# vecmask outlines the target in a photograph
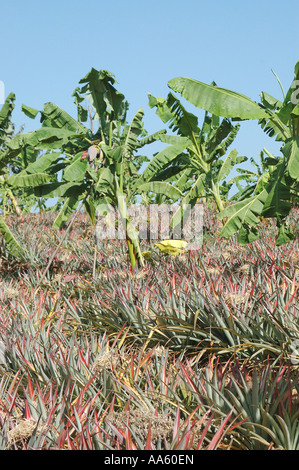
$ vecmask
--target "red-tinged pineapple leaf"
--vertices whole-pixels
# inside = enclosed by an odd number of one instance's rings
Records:
[[[205,422],[207,418],[212,411],[213,407],[211,406],[209,410],[208,409],[204,415],[203,415],[199,421],[199,425],[200,425],[204,422]],[[198,409],[200,406],[199,404]],[[191,414],[190,417],[192,416]]]
[[[32,384],[29,373],[28,374],[28,390],[30,398],[32,398],[32,397],[34,393],[33,387]]]
[[[177,437],[179,429],[180,421],[180,408],[178,405],[176,415],[174,423],[173,438],[175,439]]]
[[[233,410],[231,410],[226,417],[215,434],[210,443],[208,446],[207,450],[215,450],[223,438],[227,431],[225,428],[231,417]]]
[[[200,395],[200,393],[194,382],[190,376],[188,372],[181,362],[179,360],[180,367],[183,372],[184,372],[184,380],[186,380],[194,392]]]
[[[196,448],[196,450],[200,450],[202,446],[204,439],[209,429],[209,428],[214,416],[214,413],[212,413],[212,414],[209,419],[209,420],[204,429],[202,433]]]
[[[67,446],[68,450],[76,450],[71,439],[68,430],[67,432]]]
[[[175,444],[174,450],[188,450],[189,447],[188,447],[190,436],[190,431],[187,431],[179,440],[178,436],[177,439],[176,446]]]
[[[132,438],[131,433],[127,425],[125,432],[125,438],[126,446],[126,450],[137,450],[137,448],[134,443]]]
[[[245,422],[248,421],[248,417],[236,423],[231,425],[228,429],[227,432],[228,434],[233,431],[233,430],[241,425]],[[235,419],[234,421],[240,416],[239,414]]]
[[[116,427],[111,421],[107,419],[107,423],[108,423],[112,430],[115,434],[119,442],[122,444],[125,439],[125,433],[121,430]]]
[[[299,290],[299,286],[298,286],[295,291],[293,295],[291,297],[287,303],[284,308],[285,308],[286,311],[287,309],[294,299],[297,299],[297,291]]]
[[[18,389],[16,389],[14,393],[11,397],[11,401],[10,406],[8,411],[10,415],[10,413],[11,413],[15,405],[15,403],[18,393]]]
[[[82,450],[92,450],[92,448],[90,448],[86,438],[85,435],[85,431],[88,432],[88,428],[85,428],[87,429],[81,431],[80,435],[81,439],[81,443],[82,443],[80,447],[81,447]]]
[[[87,369],[89,368],[88,365],[85,360],[81,351],[79,347],[78,348],[78,352],[81,359]]]
[[[24,412],[25,416],[25,419],[30,419],[31,417],[30,408],[28,404],[27,400],[25,400],[25,414]]]
[[[147,437],[146,441],[145,450],[153,450],[153,446],[151,436],[151,423],[149,423],[148,431],[147,433]]]
[[[116,450],[122,450],[121,445],[119,439],[117,439],[116,448]]]

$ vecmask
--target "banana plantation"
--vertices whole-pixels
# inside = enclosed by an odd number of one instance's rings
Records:
[[[0,111],[0,450],[147,450],[156,451],[237,450],[299,450],[299,302],[299,94],[295,86],[299,81],[299,66],[296,62],[289,86],[278,99],[261,90],[259,103],[235,91],[182,76],[170,79],[168,96],[156,97],[148,93],[148,109],[131,109],[112,72],[92,68],[73,91],[74,117],[53,102],[46,102],[41,110],[22,104],[22,112],[36,123],[36,130],[27,133],[14,129],[15,94],[9,94]],[[249,155],[239,155],[236,140],[243,121],[251,120],[280,145],[278,156],[261,147],[258,163]],[[162,126],[151,135],[144,127],[145,113],[156,113]],[[154,218],[152,208],[159,210],[166,207],[166,232]],[[197,215],[187,237],[181,229],[191,212]],[[136,224],[135,209],[141,214],[142,224]]]

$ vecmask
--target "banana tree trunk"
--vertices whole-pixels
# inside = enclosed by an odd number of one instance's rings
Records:
[[[133,270],[136,265],[137,261],[134,251],[134,247],[130,239],[128,237],[127,239],[127,243],[128,251],[130,259],[131,265],[131,267]]]
[[[126,231],[126,238],[131,265],[133,270],[138,262],[138,265],[144,267],[144,259],[141,251],[140,244],[139,235],[136,229],[132,224],[129,217],[126,198],[122,191],[122,177],[120,186],[117,179],[115,180],[116,184],[116,195],[118,203],[118,209]]]
[[[17,201],[11,190],[8,190],[8,194],[9,198],[10,198],[15,210],[18,217],[20,217],[22,216],[22,212],[19,206],[18,205]]]
[[[126,222],[126,238],[129,255],[132,269],[134,269],[134,268],[137,264],[142,267],[144,266],[144,259],[141,251],[140,244],[139,236],[138,235],[135,228],[132,225],[129,219],[127,217]]]
[[[224,205],[220,195],[219,184],[214,184],[216,183],[212,182],[212,191],[215,203],[219,212],[222,212],[224,209]]]

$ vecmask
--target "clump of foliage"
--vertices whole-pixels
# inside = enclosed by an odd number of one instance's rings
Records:
[[[294,235],[287,222],[287,218],[294,203],[298,204],[299,177],[298,124],[299,115],[298,110],[297,87],[299,75],[299,60],[294,67],[294,77],[286,93],[282,87],[283,101],[275,98],[265,92],[261,92],[261,102],[257,103],[240,93],[219,87],[214,84],[209,85],[193,79],[182,77],[174,78],[167,83],[169,87],[198,108],[217,116],[240,121],[249,119],[256,120],[266,133],[281,143],[281,156],[277,157],[270,155],[264,160],[264,170],[247,196],[234,204],[222,210],[219,216],[225,223],[221,236],[229,237],[238,232],[239,242],[245,244],[257,239],[258,233],[256,226],[259,222],[259,216],[275,219],[279,230],[276,241],[277,245],[284,244],[293,239]]]

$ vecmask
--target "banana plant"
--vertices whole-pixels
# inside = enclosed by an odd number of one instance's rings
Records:
[[[227,155],[227,150],[236,137],[240,126],[232,124],[231,120],[226,118],[222,120],[216,115],[205,112],[203,122],[200,128],[197,116],[187,111],[181,102],[171,91],[166,98],[157,98],[149,94],[149,104],[151,108],[156,108],[156,112],[163,122],[168,124],[174,135],[161,136],[161,140],[175,144],[185,144],[185,152],[172,161],[166,164],[158,176],[170,182],[183,193],[180,207],[174,215],[171,223],[175,226],[179,223],[184,213],[183,207],[189,205],[193,206],[199,199],[210,200],[214,201],[219,212],[223,210],[228,197],[228,193],[234,182],[233,178],[228,184],[226,178],[236,165],[245,161],[247,157],[238,156],[237,150],[231,150]],[[240,177],[245,179],[245,174]]]
[[[141,165],[149,159],[145,156],[136,154],[140,148],[157,140],[165,131],[159,131],[149,137],[143,126],[143,110],[139,109],[129,124],[126,120],[129,106],[124,96],[116,89],[114,76],[109,71],[92,69],[79,83],[83,86],[75,88],[73,95],[77,110],[77,121],[54,103],[46,103],[42,112],[24,105],[23,110],[27,116],[34,118],[40,113],[42,127],[31,133],[22,135],[10,142],[7,154],[10,158],[19,154],[24,147],[46,152],[17,175],[13,175],[13,184],[20,187],[31,187],[31,191],[36,197],[57,198],[59,211],[54,223],[54,227],[59,227],[68,220],[71,214],[78,209],[79,203],[83,204],[92,222],[96,224],[96,214],[100,215],[103,208],[118,209],[125,227],[126,237],[132,268],[138,263],[143,266],[144,262],[140,247],[139,236],[128,215],[128,207],[137,200],[137,196],[150,191],[165,194],[170,198],[177,199],[182,196],[181,192],[166,182],[153,182],[155,172],[182,151],[182,147],[171,145],[157,154],[152,160],[144,172],[140,174]],[[89,119],[89,128],[85,124]]]
[[[1,153],[3,153],[5,149],[8,142],[13,138],[14,130],[14,126],[11,120],[12,111],[14,107],[15,96],[12,92],[7,98],[0,112],[0,145]],[[9,207],[9,200],[18,215],[20,212],[16,199],[10,187],[6,183],[9,176],[8,162],[2,162],[0,169],[0,180],[1,202],[2,209],[4,218]]]
[[[55,189],[63,193],[63,188],[60,188],[60,184],[57,175],[67,164],[66,160],[60,150],[66,148],[71,148],[71,140],[77,139],[83,135],[82,128],[80,135],[77,128],[65,126],[65,128],[53,122],[53,125],[46,125],[33,132],[17,134],[14,138],[7,143],[5,151],[0,155],[0,165],[9,162],[12,170],[9,177],[6,182],[7,186],[21,192],[32,205],[37,204],[40,209],[43,209],[49,197],[48,193]],[[41,112],[41,121],[51,114],[53,106],[59,115],[59,111],[52,103],[47,103],[43,112]],[[25,114],[33,118],[37,115],[38,111],[23,105],[22,108]],[[39,193],[37,189],[47,184],[48,191]],[[15,162],[17,162],[17,170],[15,167]]]
[[[23,254],[23,250],[4,220],[8,206],[12,206],[17,214],[20,215],[20,210],[12,187],[7,182],[9,178],[9,159],[5,158],[4,157],[7,147],[14,134],[14,127],[11,118],[14,107],[15,95],[11,92],[6,99],[0,111],[0,193],[3,217],[0,217],[0,231],[4,238],[8,250],[14,255],[18,255]]]
[[[254,194],[227,207],[219,213],[219,218],[226,221],[221,233],[225,237],[229,237],[237,232],[239,242],[245,244],[254,240],[259,236],[256,227],[259,222],[259,216],[276,219],[279,231],[276,240],[277,246],[286,243],[295,237],[288,227],[286,219],[290,212],[293,202],[298,203],[299,185],[299,111],[296,88],[299,78],[299,61],[295,66],[294,79],[286,94],[283,90],[283,100],[281,101],[264,92],[261,93],[261,102],[257,103],[245,95],[213,85],[209,85],[196,80],[184,77],[178,77],[168,81],[168,86],[174,91],[179,93],[199,109],[203,109],[220,117],[229,118],[239,121],[250,119],[257,120],[259,124],[266,133],[281,142],[282,157],[273,165],[269,165],[269,173],[265,179],[264,175],[258,180]]]
[[[141,148],[157,140],[165,131],[159,131],[152,135],[148,136],[143,126],[143,110],[139,109],[130,123],[127,123],[126,116],[128,105],[123,96],[113,88],[107,86],[99,93],[98,79],[92,70],[92,81],[89,75],[83,80],[84,86],[80,89],[75,89],[75,96],[80,104],[83,100],[83,95],[87,96],[94,112],[92,123],[92,128],[97,120],[99,124],[97,134],[92,142],[93,146],[81,156],[81,162],[86,156],[94,166],[91,172],[90,165],[88,171],[93,181],[92,193],[87,202],[89,213],[96,213],[100,215],[110,209],[114,211],[117,207],[120,216],[120,220],[124,225],[127,244],[132,269],[137,263],[143,267],[144,259],[140,247],[139,234],[130,217],[128,208],[137,201],[139,197],[150,191],[166,195],[176,201],[182,194],[166,182],[157,183],[153,181],[155,174],[164,163],[174,158],[181,152],[182,148],[170,146],[158,153],[149,163],[143,173],[139,173],[142,165],[150,160],[145,156],[136,154]],[[109,75],[110,82],[114,83],[113,75]],[[90,158],[92,153],[94,157]]]

